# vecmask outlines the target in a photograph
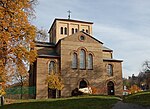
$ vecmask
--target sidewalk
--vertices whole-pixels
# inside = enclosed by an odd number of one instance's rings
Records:
[[[123,103],[122,101],[118,101],[113,107],[112,109],[150,109],[150,107],[144,107],[140,105],[127,103]]]

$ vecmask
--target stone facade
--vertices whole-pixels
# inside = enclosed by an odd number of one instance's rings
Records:
[[[30,76],[30,82],[32,86],[36,86],[36,93],[35,98],[39,99],[42,98],[48,98],[49,96],[48,86],[45,82],[47,76],[48,76],[50,62],[53,61],[55,64],[56,72],[60,73],[63,81],[64,87],[60,92],[60,96],[65,97],[72,96],[72,92],[77,88],[83,88],[83,86],[92,88],[94,94],[115,95],[122,95],[123,86],[122,85],[122,60],[119,60],[113,59],[113,50],[103,46],[103,43],[92,36],[92,24],[94,23],[81,21],[66,19],[55,19],[54,22],[51,27],[49,32],[50,36],[50,42],[46,43],[42,42],[37,42],[35,48],[38,52],[38,56],[36,61],[34,65],[34,67]],[[80,68],[81,64],[81,53],[80,55],[81,50],[85,50],[85,68],[83,69]],[[77,64],[76,68],[72,68],[73,54],[77,54]],[[89,63],[89,53],[92,57],[92,69],[88,69]],[[63,28],[63,32],[65,31],[64,29],[67,28],[67,34],[61,33],[61,28]],[[77,29],[77,31],[72,32],[70,31]],[[84,29],[85,31],[82,30]]]

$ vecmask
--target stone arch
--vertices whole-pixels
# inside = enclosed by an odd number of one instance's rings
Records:
[[[78,87],[80,88],[84,88],[89,86],[89,84],[88,80],[87,80],[83,78],[79,80],[78,83]]]
[[[114,82],[110,81],[108,82],[107,83],[107,91],[108,95],[115,95],[115,86]]]

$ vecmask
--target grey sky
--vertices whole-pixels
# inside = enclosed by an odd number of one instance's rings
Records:
[[[47,30],[49,29],[52,23],[55,18],[67,18],[68,14],[67,11],[70,10],[72,11],[71,15],[71,19],[81,20],[86,21],[90,21],[94,22],[93,27],[93,36],[104,43],[104,45],[114,50],[114,58],[124,60],[123,65],[123,77],[127,77],[132,75],[133,73],[137,75],[141,69],[142,65],[142,63],[146,60],[150,60],[150,42],[149,44],[150,38],[150,0],[39,0],[39,4],[36,8],[36,18],[37,19],[32,22],[39,28],[43,28]]]

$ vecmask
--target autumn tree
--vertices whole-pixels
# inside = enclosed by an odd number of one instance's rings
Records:
[[[62,82],[62,80],[59,73],[57,73],[52,70],[49,75],[48,75],[46,80],[46,84],[48,84],[48,88],[55,90],[56,90],[56,99],[57,97],[57,92],[58,90],[62,90],[64,86]]]
[[[33,16],[34,11],[33,10],[33,6],[36,1],[34,0],[0,0],[0,75],[4,80],[8,80],[8,77],[10,77],[16,72],[20,74],[21,75],[27,74],[27,69],[28,65],[35,61],[36,55],[36,51],[32,48],[34,48],[34,41],[36,34],[36,27],[32,25],[30,21],[32,16]]]
[[[48,35],[46,30],[42,28],[41,29],[37,29],[37,34],[35,40],[40,42],[44,42],[48,41]]]
[[[133,94],[134,93],[136,93],[140,91],[140,88],[136,85],[132,85],[130,89],[129,87],[129,91]]]

